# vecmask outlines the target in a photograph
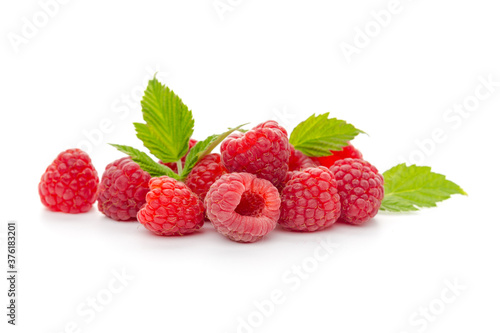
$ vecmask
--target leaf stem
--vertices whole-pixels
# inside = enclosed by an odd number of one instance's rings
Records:
[[[181,159],[180,159],[176,162],[177,164],[177,170],[179,175],[181,175],[183,170],[182,163]]]

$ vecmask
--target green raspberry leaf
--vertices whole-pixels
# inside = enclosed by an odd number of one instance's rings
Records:
[[[435,207],[436,203],[450,198],[451,195],[455,194],[468,195],[465,191],[456,184],[446,179],[444,175],[432,172],[430,167],[413,165],[399,164],[384,173],[384,186],[385,196],[382,202],[380,209],[384,211],[396,212],[415,211],[424,207]]]
[[[189,146],[189,140],[193,133],[194,121],[192,113],[177,95],[167,87],[163,85],[154,77],[149,83],[147,87],[141,102],[143,117],[146,124],[138,123],[134,123],[137,135],[144,145],[152,154],[164,162],[176,162],[187,153]]]
[[[178,180],[180,179],[179,175],[177,174],[171,169],[169,167],[156,162],[150,157],[147,154],[129,146],[113,144],[109,144],[116,148],[120,151],[130,156],[132,160],[139,164],[142,169],[147,172],[153,177],[157,177],[165,175]]]
[[[348,145],[348,142],[359,134],[364,132],[358,129],[345,121],[334,118],[328,118],[330,113],[325,113],[317,116],[314,114],[304,121],[300,123],[295,127],[290,136],[290,142],[294,148],[311,157],[318,157],[331,155],[331,151],[337,151]]]
[[[229,135],[233,132],[240,129],[243,125],[244,126],[248,124],[244,124],[239,126],[232,128],[225,132],[221,134],[215,134],[208,137],[205,140],[197,142],[197,143],[189,152],[187,156],[185,161],[185,165],[181,175],[181,179],[185,179],[189,174],[192,170],[195,165],[204,157],[211,153],[211,151],[225,139]]]

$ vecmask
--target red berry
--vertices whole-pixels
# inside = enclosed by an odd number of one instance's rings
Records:
[[[325,167],[320,166],[306,169],[289,173],[290,178],[286,184],[282,192],[282,201],[280,218],[278,222],[283,228],[294,231],[305,231],[309,232],[322,230],[329,227],[335,223],[339,217],[341,212],[340,198],[337,189],[337,185],[333,173]]]
[[[341,198],[342,212],[340,220],[353,224],[361,224],[373,218],[377,213],[384,195],[384,183],[383,176],[379,174],[377,169],[369,163],[363,160],[347,158],[336,162],[330,169],[334,174],[337,181],[338,189]]]
[[[185,160],[187,156],[187,155],[192,148],[193,147],[196,145],[197,141],[198,140],[190,139],[189,142],[189,146],[188,151],[181,159],[182,164],[183,168],[185,164]],[[176,173],[178,173],[177,163],[175,162],[163,163],[165,162],[159,161],[159,163],[167,166],[171,169]]]
[[[255,127],[251,130],[244,134],[240,132],[235,132],[228,136],[222,143],[221,148],[222,160],[229,172],[245,172],[257,175],[260,178],[270,181],[273,185],[278,186],[285,178],[288,168],[288,164],[290,156],[290,144],[289,144],[286,130],[280,126],[274,121],[267,121]]]
[[[60,211],[66,213],[81,213],[89,211],[96,200],[96,194],[99,181],[98,174],[91,162],[91,160],[87,153],[79,149],[68,149],[58,155],[56,159],[50,164],[41,178],[39,185],[39,193],[42,203],[52,211]]]
[[[138,213],[137,218],[147,229],[158,235],[165,236],[182,235],[191,233],[200,229],[204,223],[204,209],[201,201],[185,184],[181,182],[166,176],[162,176],[157,178],[151,178],[149,185],[150,190],[146,196],[146,204]]]
[[[97,198],[99,211],[111,218],[118,221],[135,220],[139,210],[146,202],[145,196],[149,190],[148,183],[151,178],[149,174],[141,169],[140,166],[129,157],[124,157],[113,162],[107,165],[98,187]]]
[[[317,163],[311,158],[307,156],[300,151],[295,149],[291,145],[291,154],[289,162],[289,171],[298,171],[306,168],[319,166],[317,165],[320,163]]]
[[[218,232],[234,241],[241,242],[254,242],[260,239],[275,228],[280,212],[280,197],[278,191],[269,181],[258,178],[254,175],[247,173],[230,173],[221,176],[210,188],[205,200],[206,212],[208,217]]]
[[[360,151],[354,147],[350,142],[348,145],[344,147],[341,151],[331,151],[332,155],[317,158],[318,162],[323,166],[327,167],[331,167],[336,161],[341,160],[347,158],[359,159],[363,159],[363,157]]]
[[[227,170],[222,163],[220,154],[214,153],[206,156],[201,160],[197,163],[190,173],[185,182],[188,187],[196,194],[200,197],[201,201],[203,202],[208,191],[211,185],[224,174],[227,173]]]
[[[299,172],[298,170],[294,171],[288,171],[286,175],[285,179],[281,186],[279,187],[280,193],[281,193],[284,187],[288,181],[292,179],[293,176]]]

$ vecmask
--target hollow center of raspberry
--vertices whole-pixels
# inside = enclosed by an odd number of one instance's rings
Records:
[[[235,212],[243,216],[257,216],[261,213],[264,208],[265,204],[264,198],[261,195],[246,191],[248,192],[244,192],[238,205],[235,210]]]

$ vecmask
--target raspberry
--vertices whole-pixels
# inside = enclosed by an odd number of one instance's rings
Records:
[[[348,145],[344,147],[341,151],[331,151],[332,155],[317,158],[318,162],[323,166],[327,167],[331,167],[336,161],[341,160],[347,158],[359,159],[363,159],[363,157],[360,151],[354,147],[350,142]]]
[[[235,132],[230,135],[223,141],[221,146],[222,160],[227,169],[231,172],[245,172],[257,175],[260,178],[270,181],[273,185],[278,186],[285,178],[288,168],[288,164],[290,156],[290,145],[288,141],[286,130],[280,126],[274,121],[267,121],[255,127],[251,130],[244,134],[240,132]]]
[[[347,158],[342,160],[337,161],[330,169],[334,174],[336,179],[341,200],[342,211],[340,220],[353,224],[361,224],[373,218],[377,213],[384,195],[383,183],[384,184],[383,176],[379,174],[377,169],[369,163],[360,159],[355,159]]]
[[[98,174],[91,162],[90,158],[86,153],[79,149],[69,149],[60,153],[54,161],[48,167],[42,176],[38,187],[41,200],[44,205],[53,211],[60,211],[66,213],[81,213],[89,211],[96,200],[96,194],[99,181]]]
[[[140,166],[129,157],[124,157],[113,162],[107,165],[97,190],[98,209],[105,215],[115,220],[120,221],[135,220],[138,211],[146,202],[145,197],[149,190],[148,183],[151,178],[149,174],[141,169]]]
[[[191,191],[185,184],[181,182],[166,176],[150,178],[149,185],[150,190],[146,196],[146,205],[141,208],[137,215],[137,220],[149,230],[158,235],[165,236],[183,235],[195,232],[203,226],[204,222],[204,210],[203,205],[198,196]]]
[[[333,173],[325,167],[321,167],[308,168],[301,171],[289,172],[289,179],[282,192],[282,197],[281,214],[278,223],[284,228],[288,230],[310,232],[322,230],[329,227],[335,223],[339,217],[341,212],[340,198],[337,189],[337,185]]]
[[[206,156],[201,160],[197,163],[190,173],[185,182],[188,187],[196,194],[200,197],[201,201],[203,202],[208,191],[211,185],[224,174],[227,173],[227,170],[221,162],[221,158],[220,154],[215,153]]]
[[[185,156],[184,155],[181,159],[182,165],[184,167],[186,157],[190,150],[196,145],[197,141],[198,140],[190,139],[189,142],[189,146],[188,151]],[[175,162],[171,162],[167,163],[160,161],[159,162],[159,163],[167,166],[171,169],[176,173],[178,173],[177,163]]]
[[[300,151],[294,149],[292,145],[291,148],[291,153],[289,161],[289,171],[298,171],[306,168],[319,166],[317,165],[320,163],[317,163],[311,158],[307,156]]]
[[[294,171],[288,171],[287,173],[284,181],[278,189],[280,190],[280,194],[281,193],[284,187],[288,182],[288,181],[292,179],[293,176],[299,172],[298,170]]]
[[[258,178],[254,175],[247,173],[230,173],[221,176],[210,188],[205,200],[206,212],[208,217],[218,232],[234,241],[241,242],[254,242],[260,239],[275,228],[280,212],[280,199],[278,191],[269,181]]]

